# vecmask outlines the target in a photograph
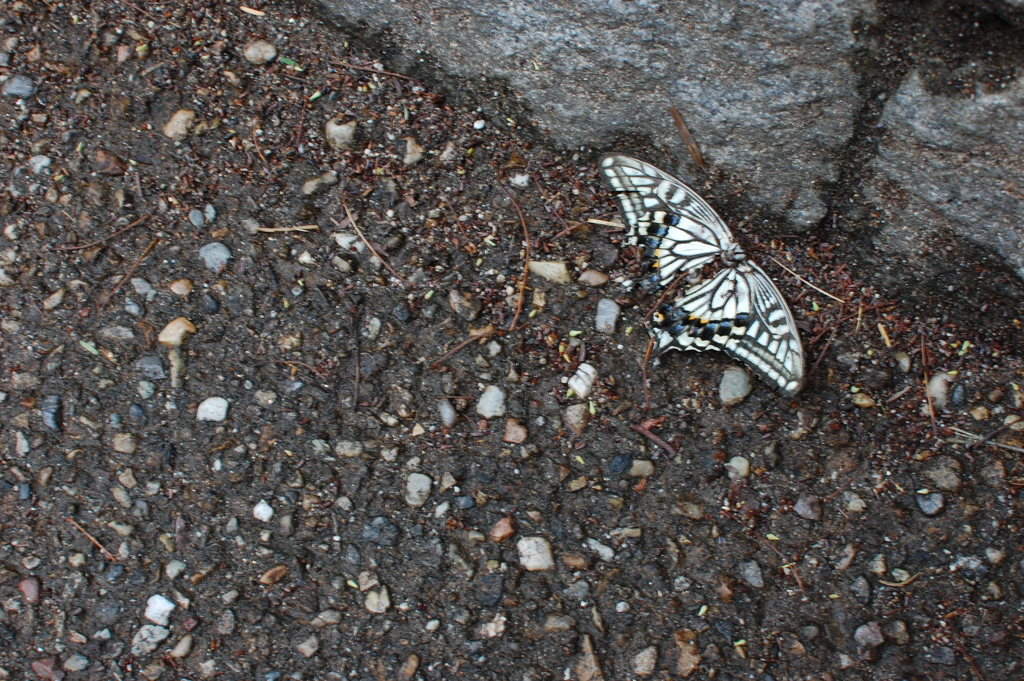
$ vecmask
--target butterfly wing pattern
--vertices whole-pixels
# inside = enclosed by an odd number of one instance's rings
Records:
[[[664,305],[654,316],[652,332],[659,354],[671,349],[695,351],[720,350],[749,366],[760,377],[790,397],[802,389],[804,364],[802,347],[792,315],[778,288],[761,268],[747,260],[720,217],[690,188],[670,175],[636,158],[611,154],[600,159],[601,174],[614,192],[627,223],[627,244],[643,243],[658,272],[648,280],[656,286],[666,286],[678,275],[718,260],[725,265],[714,277],[687,290],[671,304]]]
[[[643,245],[646,255],[652,259],[656,272],[643,282],[645,287],[654,288],[667,285],[678,275],[712,262],[722,253],[738,248],[725,224],[710,206],[693,190],[672,176],[641,160],[621,155],[609,155],[601,159],[602,176],[614,193],[628,226],[627,245]]]

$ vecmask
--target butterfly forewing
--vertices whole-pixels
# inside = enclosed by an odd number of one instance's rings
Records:
[[[629,156],[609,155],[602,158],[600,163],[602,178],[615,195],[627,223],[627,243],[643,245],[648,256],[652,258],[657,271],[653,278],[656,285],[666,285],[678,275],[714,261],[724,250],[737,248],[728,229],[716,212],[695,192],[679,180],[649,164]]]

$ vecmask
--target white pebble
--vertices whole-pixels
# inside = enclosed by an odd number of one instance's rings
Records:
[[[581,363],[575,374],[569,378],[567,386],[580,398],[585,398],[589,396],[597,378],[597,371],[593,366],[587,363]]]
[[[229,407],[228,400],[222,397],[211,397],[206,399],[198,406],[196,419],[200,421],[224,421],[227,415]]]
[[[156,594],[148,599],[144,617],[154,623],[163,626],[168,624],[169,618],[171,613],[176,607],[174,603],[160,594]]]
[[[162,626],[149,624],[142,626],[133,638],[131,652],[137,657],[147,655],[155,650],[163,640],[167,639],[170,633],[168,629]]]
[[[246,45],[243,50],[243,56],[249,62],[256,65],[262,65],[271,61],[277,57],[278,52],[276,47],[268,42],[261,40],[257,40]]]
[[[486,387],[477,404],[476,410],[479,415],[486,419],[500,417],[504,416],[506,412],[505,399],[505,394],[499,387],[491,385]]]
[[[588,538],[586,542],[586,545],[597,554],[600,559],[606,562],[611,562],[615,556],[614,550],[610,547],[601,543],[594,539]]]
[[[438,400],[438,408],[439,416],[443,425],[447,427],[453,426],[457,418],[457,413],[449,400],[445,399]]]
[[[567,284],[571,283],[571,278],[569,272],[567,263],[563,261],[543,261],[531,260],[529,264],[529,273],[559,284]]]
[[[933,406],[938,409],[944,408],[948,403],[948,398],[949,386],[953,382],[953,378],[947,374],[941,372],[933,375],[928,383],[927,390],[932,402]],[[924,408],[927,409],[927,404]]]
[[[158,336],[158,342],[168,347],[181,347],[187,334],[195,333],[197,329],[193,323],[188,319],[184,317],[178,317],[167,324],[161,331]]]
[[[736,366],[730,366],[725,369],[722,375],[719,387],[720,399],[723,406],[728,407],[735,406],[743,402],[752,390],[752,382],[749,373],[743,368]]]
[[[730,479],[745,478],[749,476],[750,470],[750,464],[749,460],[743,457],[737,456],[730,459],[726,467],[727,472]]]
[[[526,571],[543,571],[552,569],[554,565],[551,545],[547,539],[542,537],[524,537],[517,542],[517,547],[521,565]]]
[[[226,266],[232,256],[230,249],[222,243],[218,242],[213,242],[204,246],[199,250],[199,254],[205,265],[208,270],[215,274],[219,274]]]
[[[510,178],[510,184],[515,187],[520,188],[524,188],[528,186],[531,178],[528,174],[523,173],[519,173]]]
[[[482,130],[486,126],[486,122],[481,119],[477,119],[479,120],[474,121],[473,125],[474,129],[478,130]]]
[[[191,110],[181,109],[176,112],[168,121],[164,126],[162,131],[165,136],[176,141],[180,141],[187,137],[194,121],[196,113]]]
[[[429,476],[419,473],[412,473],[407,478],[405,494],[405,502],[414,508],[420,508],[425,504],[430,493],[433,481]]]
[[[433,619],[426,622],[425,629],[430,632],[437,631],[440,627],[441,622],[437,619]]]
[[[339,122],[341,119],[336,117],[328,121],[325,125],[325,137],[330,147],[335,150],[344,150],[349,149],[352,143],[357,126],[356,121],[351,121],[344,123]]]
[[[185,563],[180,560],[175,559],[170,561],[169,561],[165,567],[165,573],[169,580],[174,580],[183,573],[186,567]]]
[[[367,592],[364,604],[367,610],[372,613],[381,614],[387,611],[391,604],[389,593],[387,587],[382,587],[379,591],[373,590]]]
[[[272,518],[274,514],[274,510],[265,500],[261,500],[253,509],[252,513],[255,518],[263,522],[269,522]]]
[[[609,334],[614,333],[617,319],[620,313],[620,306],[613,300],[605,298],[598,302],[595,318],[595,327],[600,332]]]

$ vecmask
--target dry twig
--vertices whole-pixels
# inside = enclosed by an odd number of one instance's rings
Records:
[[[702,168],[706,167],[698,145],[695,139],[689,130],[682,115],[675,106],[670,106],[670,110],[673,120],[682,139],[695,163]]]
[[[519,286],[516,311],[509,329],[514,329],[522,310],[525,294],[525,289],[528,276],[531,256],[530,241],[530,237],[526,222],[520,206],[512,194],[504,186],[499,185],[502,191],[509,199],[519,217],[523,230],[525,242],[525,250],[524,267],[522,276]]]
[[[432,369],[436,369],[443,362],[452,356],[460,350],[475,341],[487,338],[496,333],[496,329],[492,327],[479,334],[473,335],[469,338],[461,342],[437,359],[430,365]]]
[[[666,452],[672,456],[677,456],[677,451],[663,440],[648,429],[636,424],[630,424],[631,429],[645,436]]]
[[[109,294],[100,306],[101,310],[107,306],[126,281],[130,278],[141,262],[160,241],[160,237],[155,237],[150,243],[124,276]]]
[[[275,233],[290,232],[296,232],[294,231],[304,232],[316,230],[320,230],[318,224],[308,224],[306,225],[302,225],[286,227],[260,227],[256,228],[257,232]]]
[[[389,263],[386,259],[377,252],[363,234],[358,226],[352,213],[351,213],[343,194],[342,197],[342,203],[347,217],[353,228],[366,247],[370,250],[371,254],[375,257],[398,279],[403,283],[408,283]]]
[[[96,539],[79,524],[73,519],[69,517],[65,519],[69,522],[87,537],[110,561],[117,562],[117,558],[112,554]]]
[[[338,66],[371,73],[390,76],[397,78],[415,82],[419,82],[419,79],[409,76],[379,69],[355,65],[347,62],[331,60],[331,63]]]
[[[789,268],[770,254],[768,257],[790,274],[806,285],[828,297],[841,303],[845,303],[846,301],[814,285]]]
[[[100,239],[83,245],[67,246],[58,246],[53,248],[54,251],[70,251],[87,249],[110,239],[136,226],[151,217],[151,215],[145,215],[125,227],[110,234]]]
[[[642,365],[642,383],[645,399],[645,411],[650,411],[651,407],[648,383],[648,364],[651,353],[653,349],[654,342],[654,338],[652,335],[649,340]]]

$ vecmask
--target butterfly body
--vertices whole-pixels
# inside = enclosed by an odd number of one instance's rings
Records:
[[[720,350],[747,364],[755,373],[787,395],[795,395],[803,386],[803,351],[793,317],[781,293],[763,270],[748,259],[720,217],[697,193],[676,178],[643,161],[625,155],[607,155],[600,162],[602,177],[615,194],[627,224],[627,244],[640,245],[651,260],[653,272],[640,282],[647,291],[670,285],[677,277],[711,265],[719,268],[716,275],[686,290],[674,303],[662,306],[652,318],[652,330],[658,354],[672,349],[701,352],[708,350]]]

